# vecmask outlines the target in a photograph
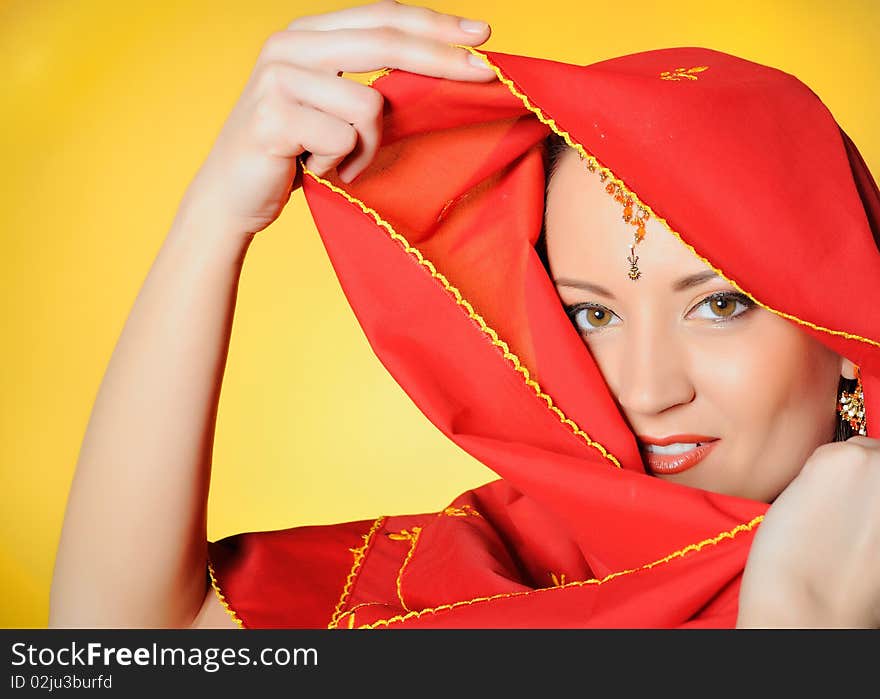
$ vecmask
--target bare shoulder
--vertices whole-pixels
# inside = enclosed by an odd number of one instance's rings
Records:
[[[238,625],[220,601],[212,586],[208,585],[206,594],[200,610],[191,624],[190,628],[211,628],[216,629],[221,628],[240,628]]]

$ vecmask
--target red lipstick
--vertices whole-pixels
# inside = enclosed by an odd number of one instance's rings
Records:
[[[691,468],[704,459],[714,448],[719,440],[714,437],[692,434],[679,434],[660,438],[644,436],[638,436],[640,450],[647,467],[651,472],[657,475],[663,475],[679,473]],[[682,453],[666,454],[652,452],[646,449],[645,445],[667,446],[676,443],[701,445]]]
[[[666,446],[675,443],[702,443],[716,441],[718,438],[710,436],[691,434],[677,434],[660,438],[648,437],[650,436],[637,435],[638,441],[642,444],[651,444],[661,446]]]

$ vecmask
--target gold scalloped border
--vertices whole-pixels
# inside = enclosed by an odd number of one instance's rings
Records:
[[[567,588],[603,584],[620,577],[650,569],[682,557],[691,552],[697,552],[708,546],[713,546],[726,539],[733,539],[739,534],[752,530],[764,519],[764,515],[760,515],[747,522],[696,544],[689,545],[653,562],[641,566],[612,573],[600,579],[592,579],[567,583],[562,585],[525,591],[499,594],[446,604],[411,612],[357,627],[361,629],[373,629],[425,615],[451,610],[463,606],[467,606],[507,598],[520,597]]]
[[[355,613],[358,609],[369,606],[381,606],[385,607],[390,606],[386,603],[382,602],[364,602],[356,605],[341,614],[337,622],[337,630],[342,623],[344,619],[347,619],[344,624],[346,629],[355,629]]]
[[[327,628],[332,629],[337,628],[340,620],[344,614],[343,607],[348,599],[355,578],[359,570],[368,549],[376,532],[384,523],[387,518],[385,515],[376,519],[366,534],[362,535],[364,543],[356,549],[350,549],[354,556],[353,563],[345,582],[340,598],[335,606],[333,614]]]
[[[556,414],[560,421],[571,429],[574,434],[580,437],[590,446],[598,450],[602,456],[611,462],[618,468],[622,468],[618,460],[602,445],[592,439],[554,403],[552,399],[531,376],[529,371],[521,362],[517,355],[511,352],[506,342],[500,339],[496,331],[490,327],[475,309],[435,266],[432,262],[426,259],[418,249],[413,246],[373,209],[357,198],[310,170],[301,162],[303,172],[355,205],[368,215],[395,240],[421,265],[429,271],[432,277],[439,281],[445,290],[453,296],[457,304],[465,309],[469,317],[477,323],[480,330],[489,337],[493,345],[501,349],[503,357],[511,363],[516,371],[522,375],[525,382],[535,393],[538,397],[545,401],[549,409]]]
[[[417,526],[413,526],[411,532],[406,532],[411,543],[406,556],[398,572],[396,580],[396,587],[399,600],[403,609],[408,612],[411,611],[405,602],[402,589],[402,583],[404,572],[415,552],[422,529],[422,527]]]
[[[231,607],[221,591],[219,584],[217,580],[213,566],[209,559],[208,564],[208,570],[212,587],[217,597],[226,611],[237,625],[242,629],[246,628],[242,620],[237,615],[235,611]]]
[[[674,230],[664,217],[660,216],[607,167],[603,165],[593,156],[586,151],[583,146],[572,138],[569,133],[557,126],[555,120],[546,116],[543,110],[533,104],[529,98],[516,87],[513,81],[505,76],[499,67],[493,64],[486,55],[468,46],[456,45],[483,59],[495,72],[500,81],[506,86],[513,95],[520,99],[525,107],[537,116],[540,122],[548,126],[570,146],[599,171],[605,173],[612,183],[616,184],[628,195],[632,197],[634,202],[646,210],[656,219],[696,257],[717,274],[760,307],[786,319],[821,332],[863,342],[880,348],[880,342],[855,334],[844,331],[834,330],[801,319],[795,316],[773,308],[763,303],[746,291],[734,280],[729,277],[706,258],[702,256]]]

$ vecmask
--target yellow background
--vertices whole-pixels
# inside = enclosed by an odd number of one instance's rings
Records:
[[[0,11],[0,71],[4,84],[0,122],[2,241],[0,280],[3,335],[0,392],[0,627],[45,627],[53,562],[67,494],[92,403],[118,335],[191,177],[201,164],[248,77],[264,40],[297,16],[339,9],[357,2],[204,0],[184,2],[122,3],[115,0],[1,0]],[[209,536],[374,517],[380,514],[431,511],[445,506],[458,493],[495,477],[491,472],[448,441],[417,410],[372,354],[335,280],[300,191],[276,222],[256,237],[244,266],[219,412],[209,508]],[[474,0],[433,2],[433,9],[489,21],[494,34],[483,48],[583,63],[662,46],[699,45],[723,50],[794,73],[818,93],[857,144],[874,173],[880,176],[880,59],[875,51],[880,5],[876,0],[740,0],[731,3],[556,0],[544,3]]]

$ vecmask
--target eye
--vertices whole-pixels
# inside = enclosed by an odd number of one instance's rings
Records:
[[[566,307],[566,312],[578,331],[584,333],[588,333],[600,330],[606,327],[613,326],[612,322],[615,318],[619,319],[615,314],[608,309],[602,306],[594,304],[577,304],[572,306]]]
[[[689,316],[698,310],[705,309],[705,312],[697,316],[697,317],[715,322],[719,322],[739,317],[755,306],[754,302],[743,294],[732,292],[721,292],[709,296],[692,309]]]

